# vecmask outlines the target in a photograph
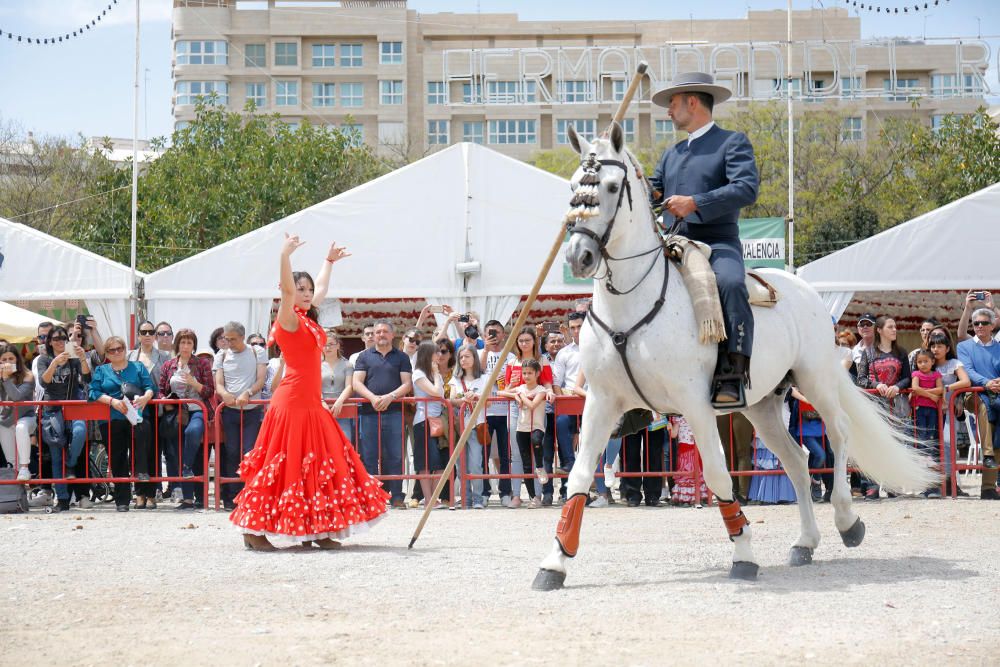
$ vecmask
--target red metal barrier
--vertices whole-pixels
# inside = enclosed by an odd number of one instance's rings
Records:
[[[36,477],[27,482],[14,480],[0,481],[0,484],[92,484],[148,482],[152,483],[171,482],[202,483],[206,502],[209,488],[208,461],[208,423],[202,437],[204,474],[194,477],[150,475],[149,480],[139,480],[135,470],[134,433],[130,442],[130,476],[123,475],[94,477],[91,473],[89,455],[85,460],[85,477],[67,477],[66,462],[64,457],[59,477],[54,469],[52,478]],[[61,407],[64,421],[72,429],[71,422],[77,421],[92,422],[110,422],[110,406],[101,403],[84,401],[26,401],[22,402],[0,402],[0,407],[36,407],[36,443],[38,454],[38,471],[41,476],[44,441],[42,437],[42,411],[37,408]],[[206,405],[198,399],[152,399],[148,406],[176,405],[195,405],[200,407],[204,415],[209,415]],[[153,453],[157,471],[160,472],[159,443],[159,419],[153,418]],[[110,470],[112,443],[108,430],[109,442],[102,443],[108,456]],[[183,433],[178,441],[178,460],[183,461]],[[87,435],[81,455],[88,452],[91,444]]]

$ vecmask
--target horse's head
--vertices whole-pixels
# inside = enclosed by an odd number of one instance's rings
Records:
[[[598,138],[592,143],[577,134],[571,124],[568,128],[568,134],[572,147],[581,155],[581,164],[572,177],[571,186],[574,192],[566,218],[571,236],[566,256],[574,276],[578,278],[590,278],[597,272],[602,256],[606,256],[606,248],[612,241],[613,224],[625,200],[632,207],[632,194],[627,172],[631,159],[625,151],[623,131],[619,124],[613,122],[608,138]]]

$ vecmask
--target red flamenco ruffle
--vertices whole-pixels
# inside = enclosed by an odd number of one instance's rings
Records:
[[[240,465],[240,476],[247,483],[236,499],[237,507],[229,519],[244,532],[259,535],[291,536],[300,539],[341,538],[362,532],[384,514],[389,496],[382,488],[380,482],[368,475],[355,452],[340,434],[340,442],[330,443],[329,448],[343,448],[343,458],[338,461],[334,452],[318,454],[308,445],[301,445],[301,468],[295,465],[296,456],[289,456],[282,447],[269,447],[261,439]]]

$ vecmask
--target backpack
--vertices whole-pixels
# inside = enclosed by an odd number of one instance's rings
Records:
[[[0,484],[0,514],[21,513],[27,512],[29,508],[25,483],[17,484]],[[17,471],[13,468],[2,468],[0,471],[0,481],[14,481],[16,478]]]

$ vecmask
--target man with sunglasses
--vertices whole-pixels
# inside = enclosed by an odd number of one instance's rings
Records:
[[[859,336],[859,341],[852,349],[852,357],[855,370],[859,364],[863,355],[867,354],[871,355],[873,349],[875,336],[875,326],[876,316],[868,311],[862,314],[857,323],[857,329]]]
[[[35,355],[31,363],[31,370],[32,374],[35,379],[35,395],[34,400],[39,401],[44,391],[40,379],[40,375],[38,372],[38,363],[40,358],[45,354],[47,338],[54,325],[51,321],[44,321],[37,326],[35,344]]]
[[[985,389],[979,396],[980,403],[976,418],[980,422],[981,443],[983,454],[983,471],[981,493],[981,499],[1000,499],[996,488],[997,468],[995,453],[1000,444],[1000,373],[1000,344],[993,337],[996,315],[992,308],[979,308],[972,313],[973,338],[960,342],[957,346],[958,357],[964,366],[974,386]]]
[[[171,325],[165,321],[161,321],[155,326],[156,345],[159,350],[170,358],[174,356],[173,344],[174,334]]]

